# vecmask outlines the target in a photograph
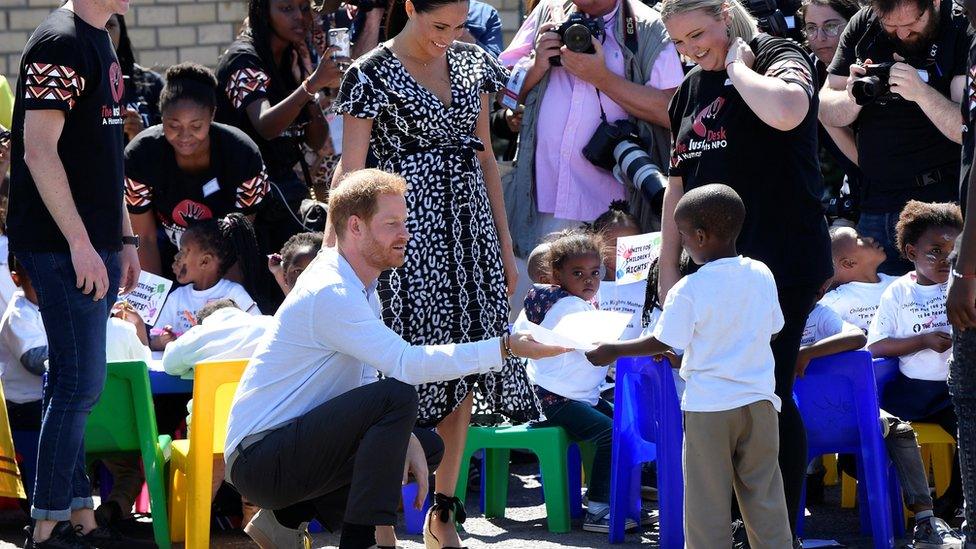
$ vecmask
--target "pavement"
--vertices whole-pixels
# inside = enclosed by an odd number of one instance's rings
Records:
[[[578,521],[570,533],[556,534],[548,533],[537,465],[513,465],[511,476],[508,507],[504,518],[485,519],[478,509],[476,492],[470,493],[467,506],[468,518],[464,525],[465,533],[463,538],[467,547],[474,549],[490,548],[499,549],[610,548],[606,535],[581,531]],[[861,534],[857,509],[840,509],[839,504],[839,487],[827,487],[825,504],[810,507],[806,525],[806,538],[836,540],[845,547],[858,548],[873,547],[870,536]],[[21,512],[0,512],[0,549],[22,547],[24,518]],[[644,547],[659,547],[658,529],[654,524],[627,536],[625,543],[616,546],[621,548]],[[257,548],[243,532],[220,532],[212,535],[212,548]],[[313,547],[337,547],[338,537],[326,532],[313,535]],[[399,544],[405,549],[424,549],[421,536],[404,536]],[[895,547],[902,548],[911,540],[898,539]],[[654,509],[657,505],[645,502],[645,509]]]

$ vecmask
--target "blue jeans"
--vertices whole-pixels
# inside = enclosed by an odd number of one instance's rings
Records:
[[[84,442],[85,425],[90,411],[99,399],[106,377],[106,326],[110,311],[115,301],[120,278],[119,253],[99,251],[108,273],[109,291],[103,299],[95,301],[76,287],[76,277],[69,253],[51,252],[17,252],[16,257],[26,270],[38,295],[39,307],[48,338],[49,364],[43,391],[43,415],[38,450],[37,471],[31,513],[32,519],[61,521],[70,519],[71,511],[93,507],[90,483],[86,473]]]
[[[959,451],[957,456],[961,467],[961,476],[964,495],[967,503],[965,511],[967,525],[964,532],[968,548],[976,546],[976,330],[969,329],[964,331],[953,330],[953,354],[949,364],[950,369],[948,384],[958,419],[958,426],[957,437]]]
[[[878,266],[878,271],[885,274],[896,276],[900,276],[914,269],[913,264],[902,257],[896,243],[895,228],[900,212],[892,213],[861,213],[856,230],[861,237],[870,237],[883,246],[887,256],[886,260]]]
[[[550,406],[543,404],[542,409],[547,419],[546,424],[563,427],[574,441],[589,441],[597,447],[588,486],[587,499],[592,502],[609,503],[613,417],[613,404],[601,398],[596,405],[592,406],[585,402],[568,399],[561,403]]]

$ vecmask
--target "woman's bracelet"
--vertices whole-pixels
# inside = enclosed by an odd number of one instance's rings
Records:
[[[729,66],[733,65],[734,63],[739,62],[742,60],[740,59],[733,59],[733,60],[725,64],[725,70],[728,71]]]
[[[952,277],[958,279],[965,279],[969,280],[976,279],[976,273],[972,274],[965,274],[957,272],[954,267],[953,269],[952,267],[951,272]]]
[[[311,92],[307,87],[308,79],[302,81],[300,86],[303,91],[308,95],[309,101],[314,101],[316,98],[316,94]]]
[[[506,358],[510,359],[514,359],[518,358],[513,352],[510,345],[510,334],[506,332],[502,336],[502,344],[506,354]]]

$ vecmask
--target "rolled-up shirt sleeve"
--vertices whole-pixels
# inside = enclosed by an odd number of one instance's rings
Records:
[[[318,340],[336,352],[351,356],[367,364],[387,376],[412,385],[455,379],[468,375],[500,370],[503,364],[498,338],[469,343],[419,346],[412,346],[384,324],[370,306],[365,291],[341,285],[325,287],[316,297],[315,312],[311,317],[313,323],[312,330]]]

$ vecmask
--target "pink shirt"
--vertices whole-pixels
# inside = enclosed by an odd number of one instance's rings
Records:
[[[625,198],[625,188],[609,172],[593,165],[583,157],[581,152],[601,122],[598,102],[602,104],[608,121],[612,122],[628,117],[624,109],[604,94],[598,94],[595,87],[572,75],[563,67],[551,67],[548,87],[544,95],[537,120],[537,142],[535,156],[535,169],[538,211],[563,219],[590,222],[607,210],[611,201]],[[669,44],[658,56],[646,85],[658,89],[667,89],[679,86],[684,76],[680,60],[674,46]],[[532,54],[541,4],[527,18],[510,45],[499,57],[501,64],[511,67]],[[603,44],[608,69],[621,77],[625,74],[623,53],[613,33],[609,31]],[[618,1],[617,8],[604,17],[606,29],[615,29],[615,19],[620,5]]]

